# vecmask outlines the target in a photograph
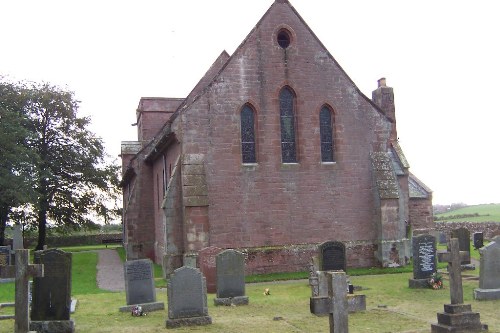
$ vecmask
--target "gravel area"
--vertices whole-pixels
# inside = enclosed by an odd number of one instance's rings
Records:
[[[106,249],[104,250],[99,250],[98,253],[97,276],[97,283],[99,288],[102,289],[112,291],[121,291],[125,290],[124,277],[123,264],[116,250]]]

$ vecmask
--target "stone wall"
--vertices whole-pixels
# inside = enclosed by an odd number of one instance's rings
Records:
[[[474,232],[484,232],[484,239],[488,240],[500,234],[500,222],[436,222],[435,227],[438,232],[443,232],[447,235],[451,234],[451,230],[457,229],[463,227],[469,230],[471,237]]]

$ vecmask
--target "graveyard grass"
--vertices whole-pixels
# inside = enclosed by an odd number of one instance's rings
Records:
[[[82,252],[73,254],[73,298],[78,300],[77,310],[71,317],[75,322],[76,332],[94,333],[117,332],[157,332],[174,331],[179,333],[186,332],[242,332],[274,332],[278,333],[297,332],[329,332],[328,317],[317,317],[309,313],[309,299],[311,292],[307,280],[252,283],[246,285],[246,294],[250,300],[249,306],[220,306],[216,308],[213,304],[214,294],[208,294],[209,313],[213,321],[212,325],[196,327],[188,327],[166,330],[167,311],[152,312],[142,317],[133,317],[128,313],[119,313],[118,308],[126,303],[125,292],[114,293],[98,289],[95,280],[97,256],[94,252]],[[438,290],[426,289],[408,289],[408,283],[411,273],[353,276],[349,279],[355,286],[362,286],[364,290],[357,292],[367,295],[367,311],[349,315],[349,332],[429,332],[431,323],[437,322],[437,312],[443,312],[443,305],[450,302],[448,282],[445,278],[445,289]],[[489,332],[500,333],[500,301],[476,301],[472,299],[473,289],[478,287],[478,281],[464,279],[464,302],[472,305],[472,310],[481,314],[481,322],[489,325]],[[12,301],[14,293],[13,283],[0,285],[0,303]],[[13,332],[13,320],[0,321],[0,333]],[[157,290],[157,300],[167,303],[166,288]],[[0,314],[9,314],[11,308],[0,309]],[[264,288],[270,288],[270,296],[264,296]]]

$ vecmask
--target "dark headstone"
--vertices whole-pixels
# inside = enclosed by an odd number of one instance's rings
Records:
[[[346,271],[346,250],[345,246],[342,242],[334,241],[328,241],[319,245],[320,263],[320,271],[341,270]]]
[[[475,232],[473,235],[473,241],[474,247],[475,249],[479,249],[483,247],[484,245],[484,234],[481,232]]]
[[[413,279],[409,279],[409,288],[428,288],[428,280],[436,271],[436,241],[434,236],[430,235],[421,235],[412,237],[413,271]]]
[[[11,247],[9,246],[0,246],[0,266],[3,266],[10,265]]]
[[[439,235],[439,243],[442,244],[446,244],[447,240],[446,234],[444,232],[440,232]]]
[[[465,257],[461,263],[463,265],[467,265],[471,263],[470,258],[470,233],[468,229],[462,227],[451,231],[451,238],[457,238],[459,243],[459,249],[460,251],[464,251],[468,253],[468,257]]]
[[[488,245],[480,249],[480,265],[479,288],[474,290],[474,298],[477,300],[491,300],[500,299],[500,243],[494,242],[490,242]]]
[[[160,310],[164,309],[164,302],[156,302],[156,293],[154,281],[153,262],[149,259],[139,259],[125,262],[124,267],[124,277],[126,296],[127,306],[120,307],[119,312],[130,312],[135,305],[140,305],[145,312]]]
[[[207,293],[215,293],[217,289],[216,288],[216,255],[220,253],[222,250],[221,248],[213,246],[207,247],[200,250],[198,254],[199,264],[200,269],[206,279],[207,289]]]
[[[248,298],[245,294],[245,257],[243,253],[233,250],[225,250],[217,255],[216,260],[217,282],[217,296],[214,301],[216,305],[241,305],[248,304]]]
[[[211,324],[211,317],[208,316],[207,297],[205,279],[202,274],[198,269],[184,266],[175,270],[167,284],[168,302],[168,318],[166,322],[166,327],[171,328],[189,325],[202,325]]]
[[[72,254],[56,249],[51,249],[44,251],[36,251],[34,257],[34,263],[44,265],[44,277],[35,277],[33,280],[33,288],[31,318],[34,321],[51,321],[70,320],[71,290],[71,276]]]

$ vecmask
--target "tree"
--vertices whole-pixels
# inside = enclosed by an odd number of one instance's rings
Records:
[[[26,127],[30,134],[27,139],[27,145],[37,156],[32,162],[30,175],[34,182],[33,189],[37,197],[28,208],[33,210],[35,217],[31,222],[35,224],[38,230],[38,239],[37,250],[42,249],[46,241],[47,226],[49,222],[57,226],[74,227],[93,225],[97,215],[103,217],[106,222],[117,213],[116,207],[108,208],[109,202],[118,198],[118,166],[107,161],[102,140],[89,130],[90,118],[77,116],[79,104],[72,92],[64,90],[46,83],[40,84],[32,83],[21,89],[26,98],[23,107],[23,113],[28,120]]]
[[[11,83],[0,76],[0,188],[0,245],[4,245],[5,239],[5,232],[9,216],[14,208],[29,202],[34,198],[33,184],[30,176],[36,156],[33,151],[29,149],[28,143],[31,138],[31,132],[27,130],[28,120],[23,112],[25,106],[27,102],[27,96],[24,89],[21,85]]]

